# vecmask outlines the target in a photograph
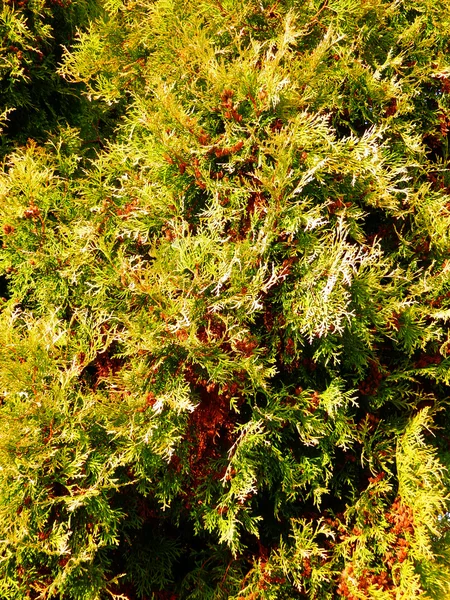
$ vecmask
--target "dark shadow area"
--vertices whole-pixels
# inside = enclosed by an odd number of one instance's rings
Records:
[[[1,274],[0,279],[0,298],[7,300],[11,297],[9,292],[8,285],[8,280],[6,276]]]

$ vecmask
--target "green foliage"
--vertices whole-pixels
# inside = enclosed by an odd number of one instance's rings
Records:
[[[85,127],[87,136],[92,136],[93,125],[102,113],[91,106],[89,110],[95,113],[91,116],[84,114],[87,107],[81,100],[77,86],[68,86],[58,74],[56,70],[62,56],[63,48],[71,45],[79,27],[87,27],[90,19],[101,12],[101,4],[94,0],[5,0],[0,9],[0,114],[0,124],[6,123],[6,135],[2,137],[1,155],[5,154],[13,143],[25,143],[28,138],[45,140],[50,132],[62,124],[70,123]]]
[[[92,9],[98,16],[68,46],[43,69],[33,72],[47,90],[81,90],[76,120],[57,112],[58,125],[26,142],[9,127],[5,131],[17,147],[6,156],[0,175],[1,271],[4,297],[0,310],[0,593],[5,600],[40,599],[318,599],[446,599],[450,593],[449,511],[449,365],[450,269],[448,143],[450,120],[449,6],[444,2],[332,1],[233,2],[160,0],[151,3],[114,0]],[[37,35],[50,44],[50,10],[38,4],[20,10],[5,4],[1,17],[31,57]],[[40,104],[22,66],[11,56],[0,65],[9,83],[0,110]],[[86,23],[90,7],[76,2],[64,16],[66,30]],[[95,115],[104,119],[95,154],[91,135]],[[115,120],[115,132],[106,143],[107,120]]]

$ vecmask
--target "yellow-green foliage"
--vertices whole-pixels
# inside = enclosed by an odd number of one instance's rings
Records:
[[[450,8],[444,1],[319,1],[113,0],[96,7],[97,17],[63,50],[60,64],[52,63],[51,78],[72,94],[80,94],[75,121],[61,112],[52,130],[7,152],[0,174],[1,278],[4,298],[0,307],[0,596],[6,600],[262,599],[443,600],[450,596],[450,567],[448,514],[450,425],[448,420],[450,281],[448,134],[450,127]],[[9,3],[2,9],[31,48],[35,41],[27,15]],[[12,82],[25,77],[18,64],[3,61]],[[87,4],[73,0],[71,10],[87,11]]]

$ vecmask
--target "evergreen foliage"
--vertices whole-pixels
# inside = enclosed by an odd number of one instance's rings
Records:
[[[109,0],[99,7],[75,0],[53,18],[65,20],[59,37],[96,15],[59,57],[55,53],[45,66],[23,66],[8,45],[18,37],[25,62],[43,52],[39,43],[61,47],[44,1],[3,4],[2,15],[0,110],[41,105],[57,89],[83,92],[75,122],[62,110],[48,129],[41,111],[17,135],[0,171],[1,274],[5,289],[0,311],[0,596],[6,600],[259,599],[436,600],[450,597],[449,497],[450,423],[446,416],[450,381],[450,226],[448,132],[450,125],[450,6],[442,0],[307,0],[242,0]],[[106,125],[94,155],[91,115],[117,121],[114,135]],[[23,141],[36,126],[35,140]]]
[[[102,6],[94,0],[4,0],[0,7],[0,126],[4,128],[0,149],[0,156],[11,150],[11,144],[25,144],[28,138],[41,141],[47,139],[50,132],[68,124],[81,126],[87,141],[94,135],[90,130],[97,125],[102,113],[93,105],[88,106],[82,100],[77,86],[68,86],[56,71],[65,47],[70,47],[78,28],[86,27],[90,19],[102,12]]]

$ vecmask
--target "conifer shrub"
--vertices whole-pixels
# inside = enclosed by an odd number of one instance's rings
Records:
[[[109,0],[103,11],[65,52],[56,75],[85,91],[86,102],[117,117],[115,134],[93,155],[84,130],[68,122],[43,143],[31,140],[7,155],[0,174],[1,270],[5,289],[0,311],[0,596],[6,600],[39,599],[81,600],[344,599],[348,600],[445,599],[450,595],[449,480],[450,425],[446,413],[449,398],[450,226],[448,147],[450,72],[450,7],[443,1],[279,1]]]

